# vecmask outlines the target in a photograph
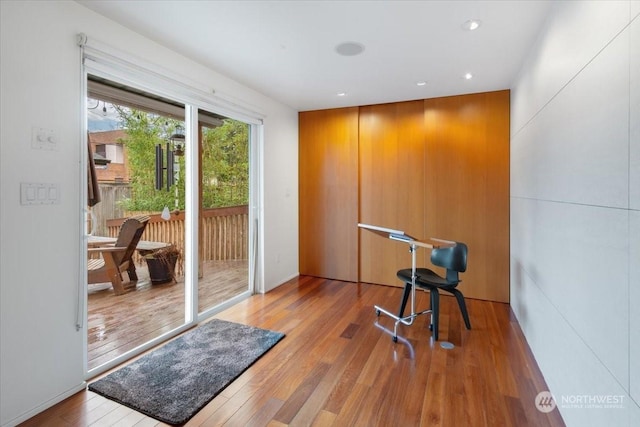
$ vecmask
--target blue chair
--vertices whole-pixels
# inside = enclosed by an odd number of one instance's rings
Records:
[[[430,326],[434,340],[438,341],[439,305],[439,291],[447,291],[455,296],[467,329],[471,329],[469,318],[463,294],[456,287],[461,281],[458,274],[466,271],[468,249],[466,244],[457,241],[455,246],[443,248],[432,249],[431,256],[431,261],[433,265],[446,268],[446,277],[442,277],[430,269],[424,268],[416,268],[416,286],[430,291],[430,300],[432,313]],[[412,279],[412,268],[399,270],[396,276],[405,283],[404,291],[398,317],[403,317],[405,308],[411,291]]]

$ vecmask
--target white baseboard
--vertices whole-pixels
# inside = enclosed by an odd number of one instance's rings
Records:
[[[277,285],[274,286],[264,290],[264,292],[259,292],[262,293],[267,293],[272,290],[293,279],[299,276],[299,273],[295,273],[285,278],[277,281]]]

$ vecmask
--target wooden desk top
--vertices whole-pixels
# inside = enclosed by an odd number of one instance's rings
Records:
[[[136,249],[140,251],[151,251],[161,249],[171,245],[168,243],[162,242],[146,241],[142,240],[137,243]],[[88,247],[95,247],[103,245],[115,244],[117,240],[116,238],[101,236],[94,236],[90,235],[88,238]]]
[[[406,234],[402,231],[393,229],[360,223],[358,227],[372,232],[386,238],[405,243],[430,249],[452,247],[456,245],[456,242],[435,238],[430,238],[422,240],[418,239]]]

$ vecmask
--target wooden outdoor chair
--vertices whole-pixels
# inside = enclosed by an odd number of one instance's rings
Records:
[[[121,227],[115,244],[107,246],[88,248],[89,254],[96,253],[100,253],[102,258],[90,258],[88,261],[88,284],[96,283],[111,282],[115,294],[119,296],[135,286],[138,280],[135,265],[132,259],[132,256],[149,220],[149,216],[135,216],[125,220]],[[123,281],[123,273],[127,271],[128,281]]]

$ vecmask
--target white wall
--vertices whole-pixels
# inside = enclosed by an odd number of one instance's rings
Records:
[[[80,56],[75,41],[76,34],[81,32],[154,64],[165,67],[200,84],[215,88],[217,92],[227,94],[265,114],[264,139],[264,250],[264,286],[268,291],[297,273],[297,112],[263,96],[154,43],[90,11],[74,2],[2,1],[0,5],[1,27],[0,91],[1,95],[0,146],[1,199],[0,212],[0,424],[4,426],[17,423],[84,387],[83,348],[83,332],[75,329],[76,291],[79,278],[80,242],[80,154],[83,147],[80,136]],[[20,182],[58,183],[60,190],[60,204],[46,206],[20,206]],[[55,129],[59,143],[58,151],[39,151],[30,148],[32,126]]]
[[[555,2],[550,16],[512,89],[511,168],[511,304],[565,421],[569,426],[640,425],[640,31],[639,2],[580,1],[576,2]],[[621,408],[589,407],[588,398],[601,398],[611,396],[621,402]]]

